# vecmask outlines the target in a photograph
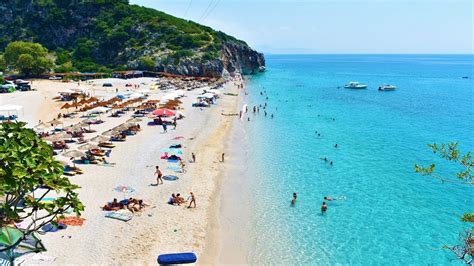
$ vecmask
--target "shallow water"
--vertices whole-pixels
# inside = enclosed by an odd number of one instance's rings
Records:
[[[396,264],[443,264],[451,262],[455,258],[449,252],[440,250],[441,245],[456,243],[460,232],[467,226],[456,217],[466,211],[474,211],[474,188],[441,183],[436,180],[414,173],[414,164],[437,161],[440,172],[449,175],[456,169],[449,164],[436,159],[426,145],[433,142],[441,143],[459,141],[461,149],[474,151],[473,56],[383,55],[326,55],[302,56],[267,56],[267,72],[249,79],[249,107],[267,102],[267,118],[262,107],[256,115],[249,112],[250,122],[243,122],[251,149],[246,152],[248,167],[245,188],[257,213],[249,222],[250,226],[247,233],[254,247],[250,248],[249,263],[303,264],[307,263]],[[325,195],[346,196],[346,200],[329,202],[326,216],[320,215],[320,207]],[[353,90],[341,88],[351,80],[370,85],[367,90]],[[392,84],[399,87],[394,92],[380,92],[376,89],[382,84]],[[298,193],[298,203],[292,208],[289,203],[293,192]],[[259,93],[264,90],[268,93],[268,101]],[[320,157],[326,157],[335,164],[325,163]]]

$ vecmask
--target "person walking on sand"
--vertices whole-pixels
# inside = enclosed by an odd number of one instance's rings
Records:
[[[179,160],[181,161],[179,162],[182,172],[185,173],[186,172],[185,169],[185,164],[183,160]]]
[[[157,184],[155,185],[159,185],[160,184],[160,180],[162,185],[163,183],[162,175],[163,177],[163,175],[160,169],[159,170],[159,166],[156,166],[156,169],[155,174],[157,177]]]
[[[325,202],[323,202],[321,208],[321,212],[323,216],[325,214],[327,210],[327,206]]]
[[[175,116],[173,120],[174,129],[176,129],[177,123],[177,119]]]
[[[222,153],[221,158],[221,162],[224,162],[225,160],[225,153]]]
[[[167,126],[164,122],[162,125],[163,128],[163,132],[166,133],[167,133]]]
[[[188,200],[190,200],[190,202],[188,208],[191,208],[192,203],[193,204],[195,209],[196,207],[196,202],[195,197],[193,193],[194,192],[190,192],[190,197],[189,195]]]
[[[192,162],[195,163],[196,161],[196,157],[194,153],[192,153]]]

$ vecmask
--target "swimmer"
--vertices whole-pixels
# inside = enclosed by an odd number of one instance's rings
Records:
[[[338,144],[337,143],[333,146],[336,148],[338,148]]]
[[[296,202],[297,198],[297,194],[295,193],[293,193],[293,197],[291,201],[291,205],[294,205]]]
[[[330,161],[330,165],[332,166],[333,165],[333,161]]]
[[[321,208],[321,214],[324,215],[325,214],[327,210],[327,206],[325,202],[323,202]]]
[[[324,200],[331,201],[335,200],[337,199],[327,196],[326,197],[325,195]]]

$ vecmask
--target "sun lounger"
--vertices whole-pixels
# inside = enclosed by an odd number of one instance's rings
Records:
[[[105,217],[119,220],[124,221],[126,222],[131,220],[133,216],[132,214],[121,212],[109,212],[105,214]]]
[[[191,252],[187,252],[189,253],[181,253],[165,254],[159,255],[157,260],[159,264],[165,264],[163,265],[172,264],[183,264],[194,263],[198,260],[195,254]]]

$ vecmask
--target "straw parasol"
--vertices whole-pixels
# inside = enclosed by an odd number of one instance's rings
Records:
[[[67,109],[71,108],[71,105],[68,103],[64,104],[60,109]]]
[[[63,153],[63,156],[67,157],[78,158],[86,156],[87,155],[83,152],[76,150],[70,150],[70,151]]]
[[[110,138],[105,136],[99,135],[91,139],[91,141],[98,142],[98,143],[105,142],[109,141]]]
[[[132,123],[137,123],[142,121],[142,119],[138,118],[132,118],[128,120],[125,122]]]
[[[69,134],[65,132],[60,132],[46,137],[44,138],[43,139],[47,141],[55,142],[57,141],[61,141],[65,139],[71,138],[73,137]]]
[[[121,133],[116,130],[109,130],[101,134],[104,136],[114,136],[119,134]]]
[[[40,129],[45,129],[50,127],[52,127],[44,122],[42,122],[37,125],[33,127],[35,128]]]
[[[100,148],[98,146],[94,144],[89,143],[78,147],[78,149],[83,150],[87,150],[96,149]]]
[[[54,120],[48,122],[48,124],[49,124],[53,126],[55,126],[63,124],[64,123],[56,119],[52,119]]]

